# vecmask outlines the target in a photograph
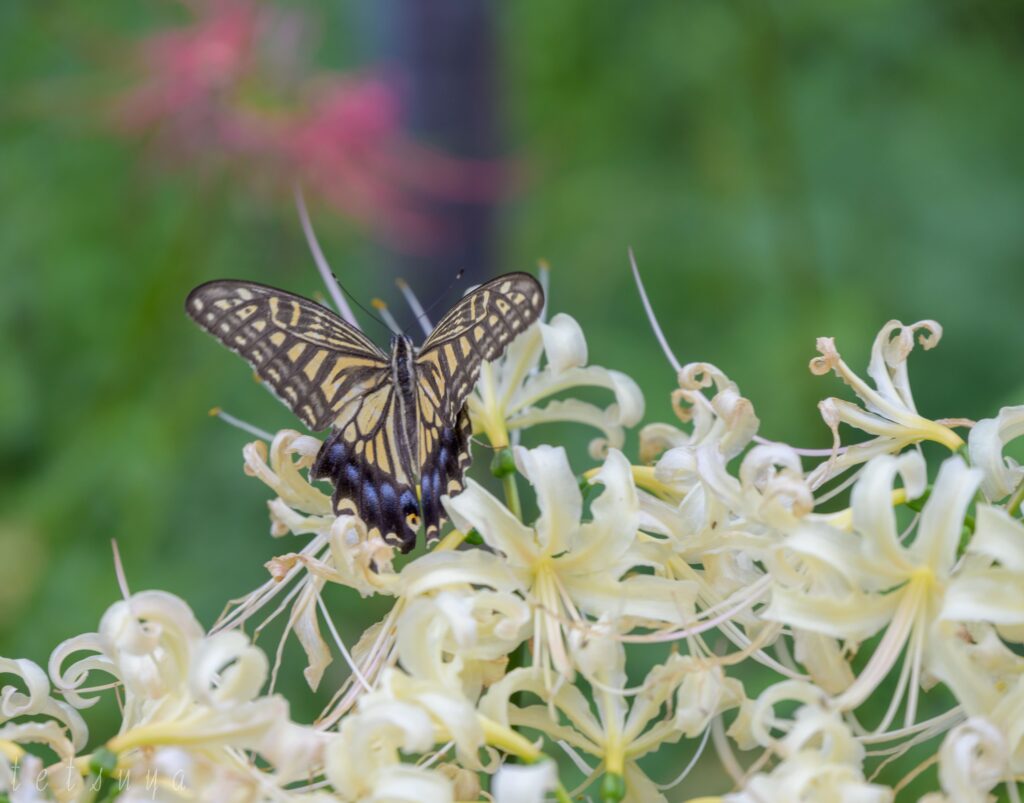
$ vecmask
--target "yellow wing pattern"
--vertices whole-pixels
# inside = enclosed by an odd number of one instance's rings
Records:
[[[373,342],[325,308],[308,299],[251,282],[219,280],[200,285],[186,299],[186,310],[196,323],[249,362],[260,379],[312,430],[321,431],[331,427],[353,402],[382,388],[390,378],[387,357]]]

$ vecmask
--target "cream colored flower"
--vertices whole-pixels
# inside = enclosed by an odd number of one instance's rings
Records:
[[[1008,442],[1024,435],[1024,406],[1003,407],[996,418],[978,421],[971,431],[969,438],[969,450],[972,463],[983,470],[984,476],[981,487],[982,491],[991,502],[999,501],[1019,488],[1024,480],[1024,469],[1013,459],[1003,454],[1004,448]],[[1017,499],[1017,507],[1021,502]]]
[[[358,517],[347,515],[335,516],[328,496],[318,487],[310,483],[302,470],[310,467],[320,446],[319,440],[291,430],[282,430],[272,439],[269,454],[263,441],[250,442],[243,450],[246,474],[259,478],[279,495],[268,503],[272,525],[271,532],[276,538],[288,535],[313,536],[299,551],[282,554],[268,563],[270,579],[230,608],[219,621],[213,630],[222,631],[241,627],[258,613],[282,598],[289,607],[289,615],[282,640],[292,633],[296,635],[307,657],[305,676],[311,688],[317,689],[324,672],[334,659],[332,650],[322,633],[320,624],[324,614],[320,595],[327,582],[345,585],[365,596],[388,591],[393,549],[380,538],[370,538]]]
[[[529,328],[510,345],[502,357],[484,365],[476,389],[466,401],[474,432],[486,434],[492,446],[501,448],[509,445],[509,433],[542,423],[573,422],[585,424],[601,431],[602,437],[591,442],[591,454],[599,458],[608,447],[622,447],[625,427],[634,426],[644,415],[644,397],[634,381],[623,373],[597,366],[587,366],[587,345],[579,324],[567,314],[557,314],[548,324],[542,321]],[[596,387],[613,391],[615,402],[605,407],[573,398],[549,401],[545,406],[539,406],[540,402],[565,391],[585,387]]]
[[[935,441],[954,451],[963,446],[963,440],[949,426],[922,417],[917,411],[910,387],[906,361],[914,346],[915,333],[924,332],[919,337],[920,345],[927,350],[937,345],[943,330],[937,322],[926,320],[907,325],[893,319],[879,331],[872,347],[868,371],[875,384],[874,389],[848,367],[836,349],[832,338],[819,338],[816,346],[821,355],[810,362],[811,373],[822,376],[831,370],[851,388],[863,403],[864,407],[836,398],[827,398],[818,405],[825,422],[833,432],[834,453],[831,459],[814,470],[809,476],[812,487],[816,487],[852,466],[863,463],[877,455],[898,453],[911,444],[927,440]],[[844,423],[875,436],[872,440],[851,445],[841,452],[839,426]]]
[[[529,451],[517,446],[515,454],[519,470],[535,488],[540,514],[533,528],[522,523],[498,500],[471,479],[465,491],[445,504],[456,526],[465,532],[474,527],[496,555],[478,556],[479,570],[476,582],[494,588],[504,588],[510,577],[534,611],[533,652],[537,665],[552,665],[565,676],[572,675],[571,646],[580,642],[588,628],[587,617],[612,617],[626,629],[639,625],[679,624],[692,615],[694,589],[690,584],[630,572],[647,561],[637,547],[638,510],[636,493],[628,461],[613,449],[593,481],[604,484],[604,490],[591,504],[592,520],[582,522],[583,498],[563,449],[544,446]]]
[[[120,731],[106,746],[119,757],[119,768],[136,769],[142,774],[159,770],[159,748],[174,746],[186,750],[189,771],[184,782],[191,788],[205,788],[215,780],[239,793],[254,795],[262,788],[278,786],[309,775],[318,766],[326,736],[290,722],[287,702],[279,696],[260,697],[269,670],[266,657],[239,632],[227,632],[206,636],[186,604],[171,594],[149,590],[112,605],[102,617],[98,632],[79,636],[62,643],[51,656],[50,671],[56,687],[77,706],[91,706],[98,698],[83,686],[96,671],[113,676],[124,687],[123,716]],[[259,769],[239,751],[257,752],[273,766],[273,773]],[[83,651],[93,654],[63,667],[69,657]]]
[[[470,700],[476,700],[482,689],[502,676],[510,654],[528,636],[531,614],[529,607],[519,596],[511,592],[467,587],[460,590],[443,590],[435,595],[414,598],[397,620],[396,652],[401,666],[412,676],[464,694]]]
[[[411,803],[451,803],[454,799],[454,784],[448,776],[436,769],[421,768],[402,761],[402,755],[426,754],[446,734],[438,730],[430,709],[407,697],[392,681],[402,682],[395,676],[385,678],[385,685],[392,693],[377,692],[362,696],[357,709],[343,719],[338,736],[327,749],[326,774],[336,792],[346,801],[407,801]],[[446,707],[446,700],[434,700],[435,706]]]
[[[972,718],[952,729],[946,736],[940,749],[939,779],[948,800],[957,803],[987,803],[993,799],[988,792],[1001,781],[1015,782],[1008,774],[1007,747],[1002,734],[995,726],[981,718]]]
[[[980,482],[982,472],[967,467],[960,457],[945,460],[909,544],[900,539],[893,504],[893,483],[897,474],[903,474],[905,498],[913,499],[924,491],[924,464],[918,453],[908,452],[898,457],[884,455],[874,458],[866,467],[852,493],[852,533],[816,522],[797,529],[783,544],[788,552],[799,559],[802,580],[775,585],[770,606],[764,613],[765,618],[828,636],[858,642],[886,627],[886,633],[859,677],[833,701],[840,709],[853,709],[865,701],[897,661],[906,645],[909,672],[904,672],[881,728],[886,728],[906,692],[907,696],[906,721],[912,724],[931,625],[938,618],[957,557],[957,550],[966,511]]]
[[[986,622],[992,624],[1005,639],[1018,642],[1024,641],[1024,524],[1001,508],[979,504],[976,511],[975,533],[965,548],[970,559],[949,585],[942,612],[943,618],[961,622]]]
[[[592,770],[592,777],[602,772],[625,780],[626,803],[665,801],[664,796],[637,763],[638,759],[668,743],[699,736],[714,715],[740,704],[744,698],[741,685],[725,678],[712,664],[673,654],[666,663],[653,667],[630,705],[626,694],[625,653],[622,644],[608,637],[593,639],[579,649],[577,658],[593,689],[593,706],[575,685],[563,684],[549,691],[539,667],[516,669],[489,690],[480,703],[481,713],[503,724],[533,728],[560,742],[597,758],[601,764]],[[522,706],[512,702],[513,695],[524,693],[534,695],[547,704]]]
[[[71,800],[82,791],[82,774],[73,761],[88,741],[88,729],[79,712],[66,703],[53,697],[46,673],[36,664],[28,660],[0,658],[0,675],[14,677],[19,683],[0,687],[0,793],[6,793],[12,802],[44,800],[43,792],[52,793],[58,800]],[[43,745],[56,755],[57,761],[48,768],[24,749],[28,745]]]
[[[550,792],[554,791],[557,784],[557,767],[551,760],[531,765],[503,765],[495,775],[492,782],[492,793],[496,803],[545,803]]]
[[[782,761],[769,772],[758,773],[749,779],[742,791],[724,796],[725,803],[804,803],[808,801],[856,801],[860,803],[888,803],[894,800],[893,790],[866,781],[862,769],[864,750],[837,713],[813,704],[801,707],[790,724],[788,731],[781,740],[770,740],[775,753],[782,757]]]

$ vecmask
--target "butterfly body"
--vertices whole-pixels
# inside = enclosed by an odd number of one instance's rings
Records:
[[[250,282],[219,280],[196,287],[186,301],[186,311],[201,326],[249,362],[266,385],[313,430],[331,429],[312,466],[311,477],[332,482],[334,510],[360,515],[370,531],[406,552],[413,548],[422,521],[429,541],[437,536],[444,517],[442,496],[460,493],[469,455],[470,425],[464,402],[475,384],[482,362],[500,356],[509,343],[539,317],[544,301],[540,285],[528,274],[508,274],[475,289],[445,315],[419,350],[405,335],[394,335],[387,355],[355,328],[318,303],[283,291]]]

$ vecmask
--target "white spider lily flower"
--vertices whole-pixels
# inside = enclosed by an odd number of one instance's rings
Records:
[[[509,446],[509,433],[539,424],[564,421],[581,423],[601,430],[602,437],[591,441],[590,450],[594,457],[601,457],[608,447],[620,448],[624,441],[624,429],[639,422],[644,412],[644,399],[641,390],[631,378],[621,372],[587,364],[587,344],[579,324],[567,314],[557,314],[547,323],[540,321],[518,337],[498,360],[483,365],[476,389],[466,400],[474,432],[485,433],[494,448]],[[615,401],[605,408],[573,398],[550,401],[544,406],[538,406],[540,402],[562,392],[580,387],[597,387],[612,391]]]
[[[1008,640],[1018,642],[1024,641],[1024,525],[1002,508],[979,504],[976,511],[975,532],[967,546],[967,554],[972,558],[949,584],[942,611],[943,618],[959,622],[986,622],[995,626],[1000,635]]]
[[[693,614],[693,585],[629,572],[647,561],[638,549],[638,501],[630,467],[622,453],[612,449],[594,480],[605,488],[591,505],[592,520],[581,522],[583,497],[563,448],[543,446],[530,450],[517,446],[514,456],[521,472],[535,488],[540,514],[533,528],[520,522],[499,500],[470,479],[464,492],[446,501],[446,508],[459,530],[477,529],[486,544],[501,555],[475,558],[480,565],[480,583],[501,589],[511,575],[521,593],[534,610],[533,646],[536,663],[551,666],[567,677],[572,675],[571,646],[580,642],[589,625],[584,615],[614,617],[627,628],[639,623],[651,626],[681,623]]]
[[[4,685],[0,690],[0,793],[5,793],[13,803],[50,799],[42,794],[49,789],[61,799],[71,799],[82,791],[82,777],[74,762],[75,757],[85,746],[88,739],[88,729],[79,712],[69,704],[53,698],[47,674],[35,663],[27,660],[0,658],[0,676],[12,676],[18,680],[18,685]],[[52,767],[44,767],[42,762],[24,749],[27,744],[42,745],[50,749],[58,759]]]
[[[728,531],[743,531],[748,535],[778,528],[790,528],[814,506],[810,490],[804,482],[799,455],[781,443],[755,446],[743,460],[738,478],[729,473],[728,464],[749,445],[760,425],[751,403],[740,394],[738,386],[714,365],[694,362],[683,367],[678,374],[680,387],[673,393],[673,407],[681,420],[694,422],[690,434],[665,424],[650,425],[641,432],[641,454],[650,458],[663,451],[652,469],[634,468],[639,486],[650,494],[643,497],[644,518],[659,532],[671,537],[674,547],[693,556],[695,563],[709,550],[722,546],[721,536]],[[710,398],[703,391],[713,387],[714,391]],[[749,548],[752,542],[748,538],[742,546]]]
[[[660,423],[645,426],[641,431],[641,459],[651,461],[666,450],[682,446],[695,453],[701,445],[712,444],[721,452],[725,460],[729,460],[741,453],[755,435],[760,423],[750,400],[742,396],[737,385],[726,374],[713,364],[702,362],[694,362],[681,367],[677,374],[678,387],[671,395],[672,409],[681,422],[692,425],[689,433],[671,425]],[[711,388],[715,391],[709,398],[704,391]]]
[[[426,754],[437,742],[438,733],[429,710],[413,702],[375,693],[362,696],[357,710],[345,717],[341,724],[339,737],[331,743],[326,752],[325,774],[335,790],[346,801],[407,801],[411,803],[451,803],[454,799],[454,786],[450,778],[437,769],[421,768],[401,761],[401,754]]]
[[[580,649],[578,659],[593,688],[593,705],[575,685],[563,684],[549,691],[539,667],[516,669],[486,692],[479,706],[481,713],[505,725],[533,728],[580,751],[596,757],[606,773],[625,780],[626,802],[666,801],[664,796],[637,763],[641,757],[682,738],[698,736],[714,714],[738,705],[743,698],[741,686],[733,680],[721,684],[707,683],[707,677],[693,682],[695,673],[701,674],[706,668],[693,658],[674,655],[665,663],[653,668],[629,704],[626,691],[625,654],[622,644],[609,637],[596,638]],[[522,706],[513,702],[513,695],[532,694],[547,704]],[[705,690],[693,700],[689,695],[702,685]],[[713,684],[719,687],[714,693],[707,693]],[[673,714],[673,701],[679,706]]]
[[[429,680],[421,680],[396,669],[384,670],[374,691],[364,695],[360,702],[360,711],[370,711],[377,704],[387,705],[394,701],[414,704],[427,713],[433,723],[436,742],[453,741],[460,765],[476,769],[482,769],[476,755],[485,742],[484,730],[473,703],[458,690],[442,686]]]
[[[698,606],[703,609],[736,609],[723,624],[723,632],[735,643],[745,648],[751,641],[734,625],[741,623],[751,628],[764,625],[749,610],[767,592],[768,582],[763,567],[754,561],[767,561],[783,533],[794,528],[813,507],[813,494],[804,479],[799,455],[786,445],[770,443],[753,446],[744,457],[736,478],[729,470],[729,462],[750,445],[759,424],[752,405],[727,376],[712,364],[692,363],[678,369],[679,388],[673,393],[673,407],[682,421],[693,421],[691,433],[665,424],[647,426],[641,433],[641,452],[649,457],[667,447],[654,466],[632,468],[640,491],[641,529],[652,535],[647,547],[661,546],[660,573],[696,584]]]
[[[268,503],[272,525],[271,534],[278,538],[288,534],[313,536],[300,551],[281,555],[266,564],[272,578],[228,609],[215,626],[215,632],[240,627],[262,610],[283,597],[290,611],[282,642],[291,632],[296,635],[307,657],[305,676],[312,689],[317,688],[325,670],[333,661],[332,649],[321,633],[320,620],[325,611],[320,601],[320,593],[327,582],[345,585],[365,596],[387,591],[394,576],[391,567],[393,549],[380,538],[369,538],[365,527],[358,517],[349,515],[335,516],[328,496],[310,482],[302,471],[311,465],[320,447],[320,441],[291,430],[281,430],[272,440],[269,452],[262,440],[249,443],[243,449],[246,473],[260,479],[279,495]],[[279,606],[263,623],[280,613]]]
[[[864,750],[837,713],[812,705],[805,705],[798,710],[788,733],[781,740],[772,742],[773,750],[784,758],[770,773],[758,773],[751,777],[740,792],[725,795],[722,799],[727,803],[802,803],[806,801],[856,801],[860,803],[889,803],[895,799],[892,790],[866,781],[862,769]]]
[[[51,657],[50,672],[56,687],[79,706],[90,706],[98,699],[84,685],[96,670],[114,676],[124,687],[123,717],[120,731],[106,746],[118,756],[127,755],[126,761],[148,762],[150,748],[180,746],[208,767],[218,767],[246,788],[264,786],[271,777],[279,785],[307,775],[318,765],[327,736],[290,722],[287,702],[279,696],[260,697],[268,673],[268,659],[239,632],[222,632],[207,637],[186,604],[175,596],[156,591],[145,591],[113,604],[102,617],[98,632],[72,638],[59,645]],[[262,756],[276,768],[273,775],[237,758],[237,750],[251,750]],[[83,650],[94,654],[63,668],[66,658]]]
[[[935,634],[928,644],[930,673],[950,689],[968,716],[983,719],[999,730],[1006,747],[1008,767],[1014,774],[1024,773],[1024,682],[1024,660],[1002,641],[990,625],[964,624],[941,620],[934,625]]]
[[[893,483],[898,472],[903,475],[905,498],[919,497],[924,488],[924,460],[914,451],[897,457],[882,455],[871,460],[852,491],[852,533],[816,522],[799,528],[783,542],[787,551],[801,560],[803,580],[796,584],[776,584],[765,618],[836,638],[860,641],[886,627],[885,635],[857,680],[833,701],[842,710],[858,707],[888,674],[907,644],[909,670],[901,675],[899,686],[880,729],[887,727],[905,693],[907,697],[906,720],[910,726],[916,715],[916,703],[931,625],[941,613],[944,595],[952,576],[965,515],[981,479],[981,471],[967,467],[960,457],[949,458],[942,464],[932,492],[917,523],[915,539],[907,545],[900,540],[893,503]]]
[[[1008,442],[1024,435],[1024,406],[1003,407],[996,418],[978,421],[972,429],[968,438],[969,451],[972,463],[982,469],[984,473],[981,490],[989,500],[995,502],[1004,498],[1019,488],[1024,480],[1024,469],[1012,458],[1003,454],[1004,448]]]
[[[49,767],[44,767],[42,760],[30,753],[6,747],[0,740],[0,794],[7,803],[50,803],[55,799],[62,801],[74,801],[80,798],[84,789],[82,777],[72,763],[66,762]]]
[[[398,618],[396,644],[399,662],[411,676],[457,690],[474,701],[483,687],[497,681],[504,673],[508,655],[527,637],[531,616],[529,606],[516,594],[484,589],[458,591],[444,590],[435,596],[415,598]]]
[[[810,370],[818,376],[832,371],[850,387],[863,403],[863,408],[850,402],[830,397],[818,404],[823,418],[833,434],[833,456],[808,475],[813,488],[853,466],[863,463],[877,455],[901,452],[908,445],[926,440],[935,441],[954,451],[965,445],[960,436],[944,424],[922,417],[918,412],[911,392],[906,362],[914,346],[915,335],[920,331],[919,342],[925,350],[935,347],[941,338],[942,328],[936,321],[926,320],[907,325],[892,319],[881,329],[873,344],[867,372],[876,386],[872,387],[849,368],[840,355],[832,338],[822,337],[817,342],[818,356],[810,361]],[[839,426],[844,423],[875,436],[872,440],[851,445],[840,454]]]
[[[935,797],[957,803],[987,803],[993,799],[988,792],[1001,781],[1017,782],[1008,773],[1007,745],[1000,730],[991,723],[981,718],[973,717],[949,730],[939,751],[939,780],[946,795]]]
[[[495,803],[544,803],[548,798],[548,794],[554,790],[558,783],[557,767],[553,761],[544,761],[531,765],[503,765],[493,777],[491,788]]]

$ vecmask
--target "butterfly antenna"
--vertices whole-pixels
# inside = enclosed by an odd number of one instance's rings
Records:
[[[429,336],[433,328],[427,316],[464,276],[465,270],[460,268],[453,280],[445,290],[435,298],[433,302],[424,310],[409,286],[403,279],[398,279],[396,283],[413,312],[415,321],[420,323],[425,335]]]
[[[344,286],[333,271],[331,275],[343,294],[349,298],[358,308],[376,322],[390,331],[394,331],[388,323],[358,301]]]

